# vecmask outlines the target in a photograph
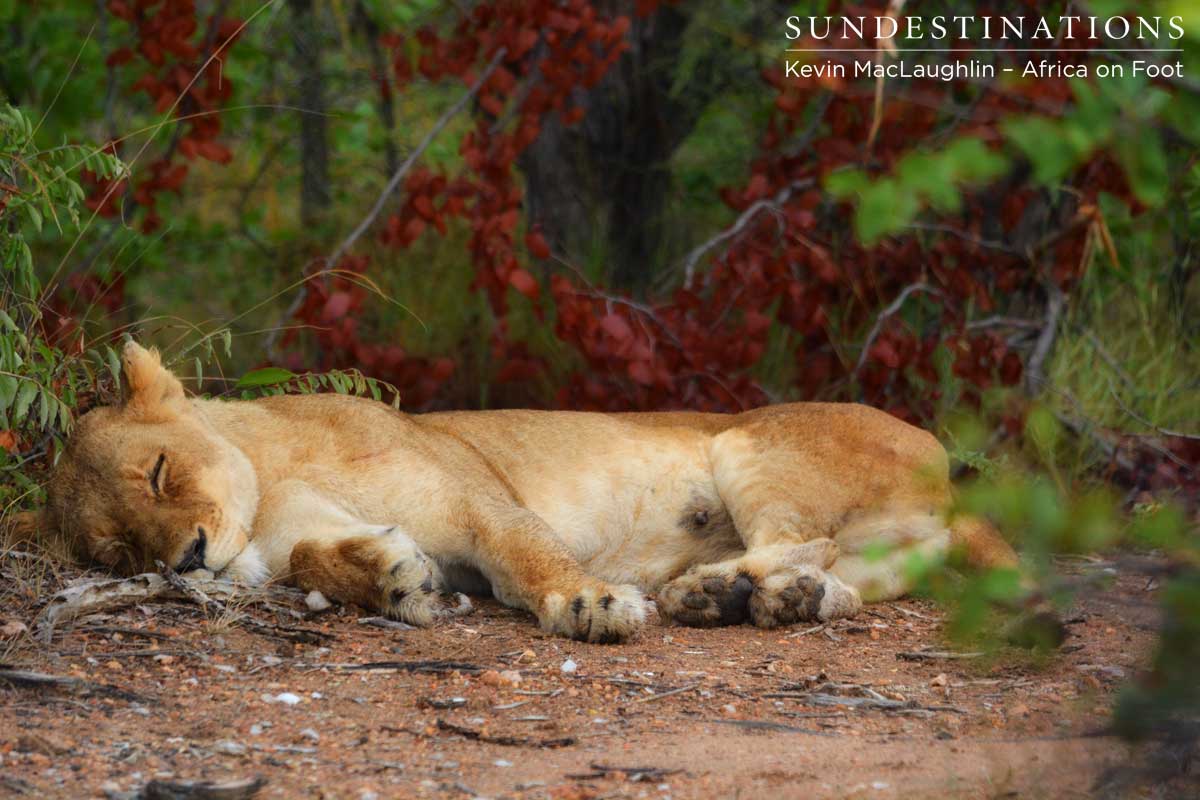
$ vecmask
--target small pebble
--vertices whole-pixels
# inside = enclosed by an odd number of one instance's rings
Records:
[[[576,672],[578,665],[574,660],[568,658],[560,665],[560,671],[565,674],[572,674]]]
[[[296,694],[288,692],[284,692],[277,695],[262,694],[263,701],[269,703],[282,703],[288,705],[296,705],[301,702],[301,698]]]
[[[216,743],[213,747],[213,751],[224,755],[237,756],[244,755],[247,751],[247,747],[243,744],[229,740],[225,740]]]
[[[331,607],[330,601],[318,590],[313,590],[305,597],[305,602],[310,611],[316,612],[323,611]]]

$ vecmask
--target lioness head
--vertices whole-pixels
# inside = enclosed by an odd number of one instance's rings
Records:
[[[186,398],[179,380],[161,364],[158,353],[131,342],[123,350],[124,400],[119,406],[94,409],[79,420],[49,483],[47,506],[40,521],[44,530],[60,530],[79,555],[128,574],[153,568],[156,559],[180,571],[204,568],[219,572],[245,547],[258,497],[254,469],[244,454],[215,431],[192,400]]]

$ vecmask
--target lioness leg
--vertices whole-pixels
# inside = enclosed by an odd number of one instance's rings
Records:
[[[477,504],[472,513],[471,528],[475,540],[470,558],[489,580],[498,599],[507,604],[534,612],[543,630],[583,641],[610,643],[627,639],[643,624],[645,616],[644,596],[636,586],[612,584],[588,575],[549,525],[535,513],[519,505],[496,501]]]
[[[422,553],[408,537],[395,528],[385,528],[375,535],[348,537],[331,542],[309,539],[299,541],[291,552],[289,562],[292,581],[304,591],[316,590],[334,601],[354,603],[415,625],[427,625],[432,622],[437,609],[435,593],[440,587],[440,579],[434,562]]]
[[[256,533],[248,549],[271,575],[285,578],[305,591],[317,590],[334,601],[353,603],[420,626],[431,623],[437,606],[435,593],[441,586],[441,576],[435,563],[397,526],[364,523],[302,481],[290,480],[277,484],[261,499],[255,525]],[[231,566],[236,571],[241,565],[238,558]]]
[[[743,556],[726,562],[697,566],[665,586],[658,599],[664,615],[691,625],[719,625],[748,621],[765,628],[802,621],[852,616],[862,606],[858,586],[836,574],[841,531],[854,520],[878,510],[886,519],[917,513],[925,518],[948,505],[949,489],[945,453],[933,437],[874,410],[854,407],[831,410],[819,407],[803,412],[813,417],[801,425],[795,414],[767,409],[746,415],[747,423],[718,434],[709,450],[715,485],[747,550]]]

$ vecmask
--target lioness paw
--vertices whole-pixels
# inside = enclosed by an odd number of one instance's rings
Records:
[[[814,567],[796,567],[766,576],[756,587],[750,597],[748,606],[752,622],[760,628],[770,628],[802,622],[823,621],[854,616],[862,605],[857,592],[829,573]]]
[[[432,623],[439,610],[437,595],[443,582],[434,561],[418,551],[392,563],[378,581],[380,597],[379,608],[386,616],[414,625],[427,626]]]
[[[586,586],[570,596],[560,593],[551,593],[544,598],[539,618],[542,628],[549,632],[582,641],[597,643],[614,643],[624,641],[634,634],[644,623],[646,612],[644,595],[637,587],[628,585],[614,585],[597,582]]]
[[[736,562],[694,568],[662,588],[657,599],[660,612],[664,617],[692,627],[712,627],[750,622],[759,627],[768,628],[816,620],[823,621],[852,616],[861,608],[861,601],[856,591],[822,569],[808,565],[785,565],[765,575],[757,575],[751,570],[739,569]]]

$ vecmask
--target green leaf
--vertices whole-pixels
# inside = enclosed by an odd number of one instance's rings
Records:
[[[1169,185],[1169,168],[1167,158],[1158,136],[1150,133],[1137,137],[1121,137],[1115,144],[1116,154],[1130,180],[1133,189],[1139,200],[1148,206],[1157,207],[1166,202]]]
[[[50,415],[52,395],[49,391],[44,390],[39,392],[38,428],[45,428],[50,419]]]
[[[18,384],[18,379],[10,375],[0,375],[0,411],[6,411],[12,404],[17,394]]]
[[[847,169],[829,174],[825,181],[826,192],[839,199],[844,199],[859,193],[870,186],[870,179],[864,171],[859,169]]]
[[[1069,143],[1058,125],[1040,116],[1009,120],[1001,126],[1006,136],[1033,165],[1035,179],[1042,184],[1057,184],[1076,164],[1077,150]]]
[[[297,375],[285,369],[277,367],[268,367],[248,372],[240,378],[235,385],[234,389],[241,389],[277,385],[293,379]]]
[[[25,417],[34,399],[38,393],[38,385],[32,381],[26,380],[21,382],[17,394],[16,400],[13,407],[12,425],[19,425]]]
[[[892,180],[884,178],[863,191],[855,218],[855,225],[858,238],[865,244],[873,244],[886,235],[902,229],[914,219],[920,208],[917,196]]]
[[[25,207],[36,231],[40,233],[42,230],[43,224],[43,220],[41,212],[36,207],[34,203],[28,203]]]
[[[109,346],[105,346],[106,363],[116,386],[120,387],[121,366],[119,357],[115,350]]]

